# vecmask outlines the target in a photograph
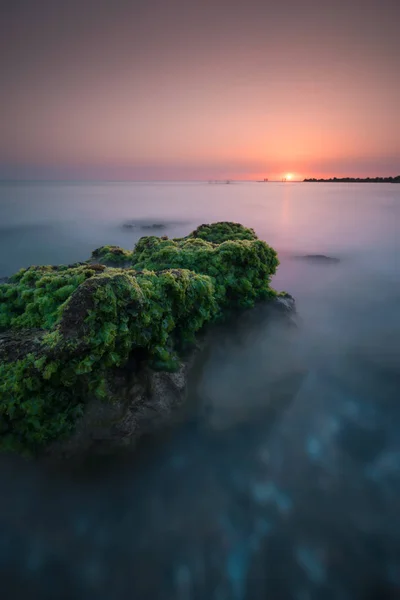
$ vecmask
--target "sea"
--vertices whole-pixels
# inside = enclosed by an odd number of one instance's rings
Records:
[[[3,182],[0,186],[0,279],[30,265],[69,263],[86,260],[95,248],[109,243],[131,249],[142,235],[184,236],[203,223],[233,221],[254,228],[259,237],[278,250],[280,265],[271,285],[294,296],[297,313],[290,323],[260,306],[214,331],[190,382],[186,408],[168,427],[145,439],[133,450],[52,464],[6,456],[0,458],[0,582],[2,598],[112,600],[381,600],[400,599],[400,186],[392,184],[292,183],[124,182]]]

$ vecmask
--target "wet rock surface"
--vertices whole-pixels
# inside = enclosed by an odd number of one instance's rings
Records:
[[[138,368],[134,364],[130,373],[129,366],[121,372],[109,372],[115,401],[107,402],[94,398],[90,399],[85,408],[84,414],[77,424],[76,430],[69,439],[51,444],[42,456],[55,460],[81,456],[87,453],[98,454],[107,454],[118,449],[134,446],[143,435],[156,432],[169,424],[177,416],[176,414],[184,403],[187,395],[187,381],[189,369],[197,354],[194,349],[189,359],[182,363],[178,371],[173,373],[163,372],[156,372],[145,366]]]
[[[31,352],[35,352],[39,346],[44,332],[38,329],[34,329],[30,330],[17,330],[0,332],[0,361],[4,361],[7,362],[21,359]]]

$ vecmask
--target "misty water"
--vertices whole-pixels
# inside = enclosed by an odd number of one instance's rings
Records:
[[[275,316],[262,306],[213,332],[209,346],[199,360],[191,381],[187,406],[168,428],[140,444],[136,451],[50,466],[7,457],[0,460],[0,566],[2,598],[70,599],[127,598],[245,600],[383,599],[400,598],[400,186],[385,184],[278,184],[238,183],[214,185],[199,183],[32,184],[0,185],[0,278],[31,264],[70,263],[87,259],[93,249],[107,243],[132,248],[139,237],[151,233],[174,236],[186,234],[202,223],[228,219],[254,228],[260,237],[278,250],[281,263],[272,285],[293,295],[298,309],[294,324]],[[340,259],[336,262],[301,258],[314,253]],[[156,224],[165,228],[152,231],[145,227]]]

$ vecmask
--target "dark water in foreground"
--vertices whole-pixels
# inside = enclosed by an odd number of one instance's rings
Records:
[[[144,231],[123,229],[120,224],[131,219],[147,222],[169,221],[164,233],[176,235],[188,232],[201,222],[230,219],[251,226],[280,252],[281,264],[273,285],[294,294],[298,305],[297,327],[290,327],[260,309],[231,326],[217,332],[192,384],[186,412],[171,429],[154,439],[145,440],[136,453],[98,458],[52,468],[3,457],[0,463],[0,582],[2,598],[70,599],[127,598],[245,600],[383,599],[400,598],[400,253],[400,188],[392,185],[235,184],[230,186],[190,185],[37,185],[0,188],[0,277],[30,263],[84,260],[93,248],[107,242],[131,247]],[[294,254],[321,253],[340,258],[338,263],[320,264],[294,259]],[[267,408],[273,403],[280,408],[273,413]]]

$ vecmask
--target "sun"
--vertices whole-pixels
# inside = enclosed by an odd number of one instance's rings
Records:
[[[290,173],[289,172],[286,176],[287,181],[288,180],[291,180],[293,177],[294,176]]]

